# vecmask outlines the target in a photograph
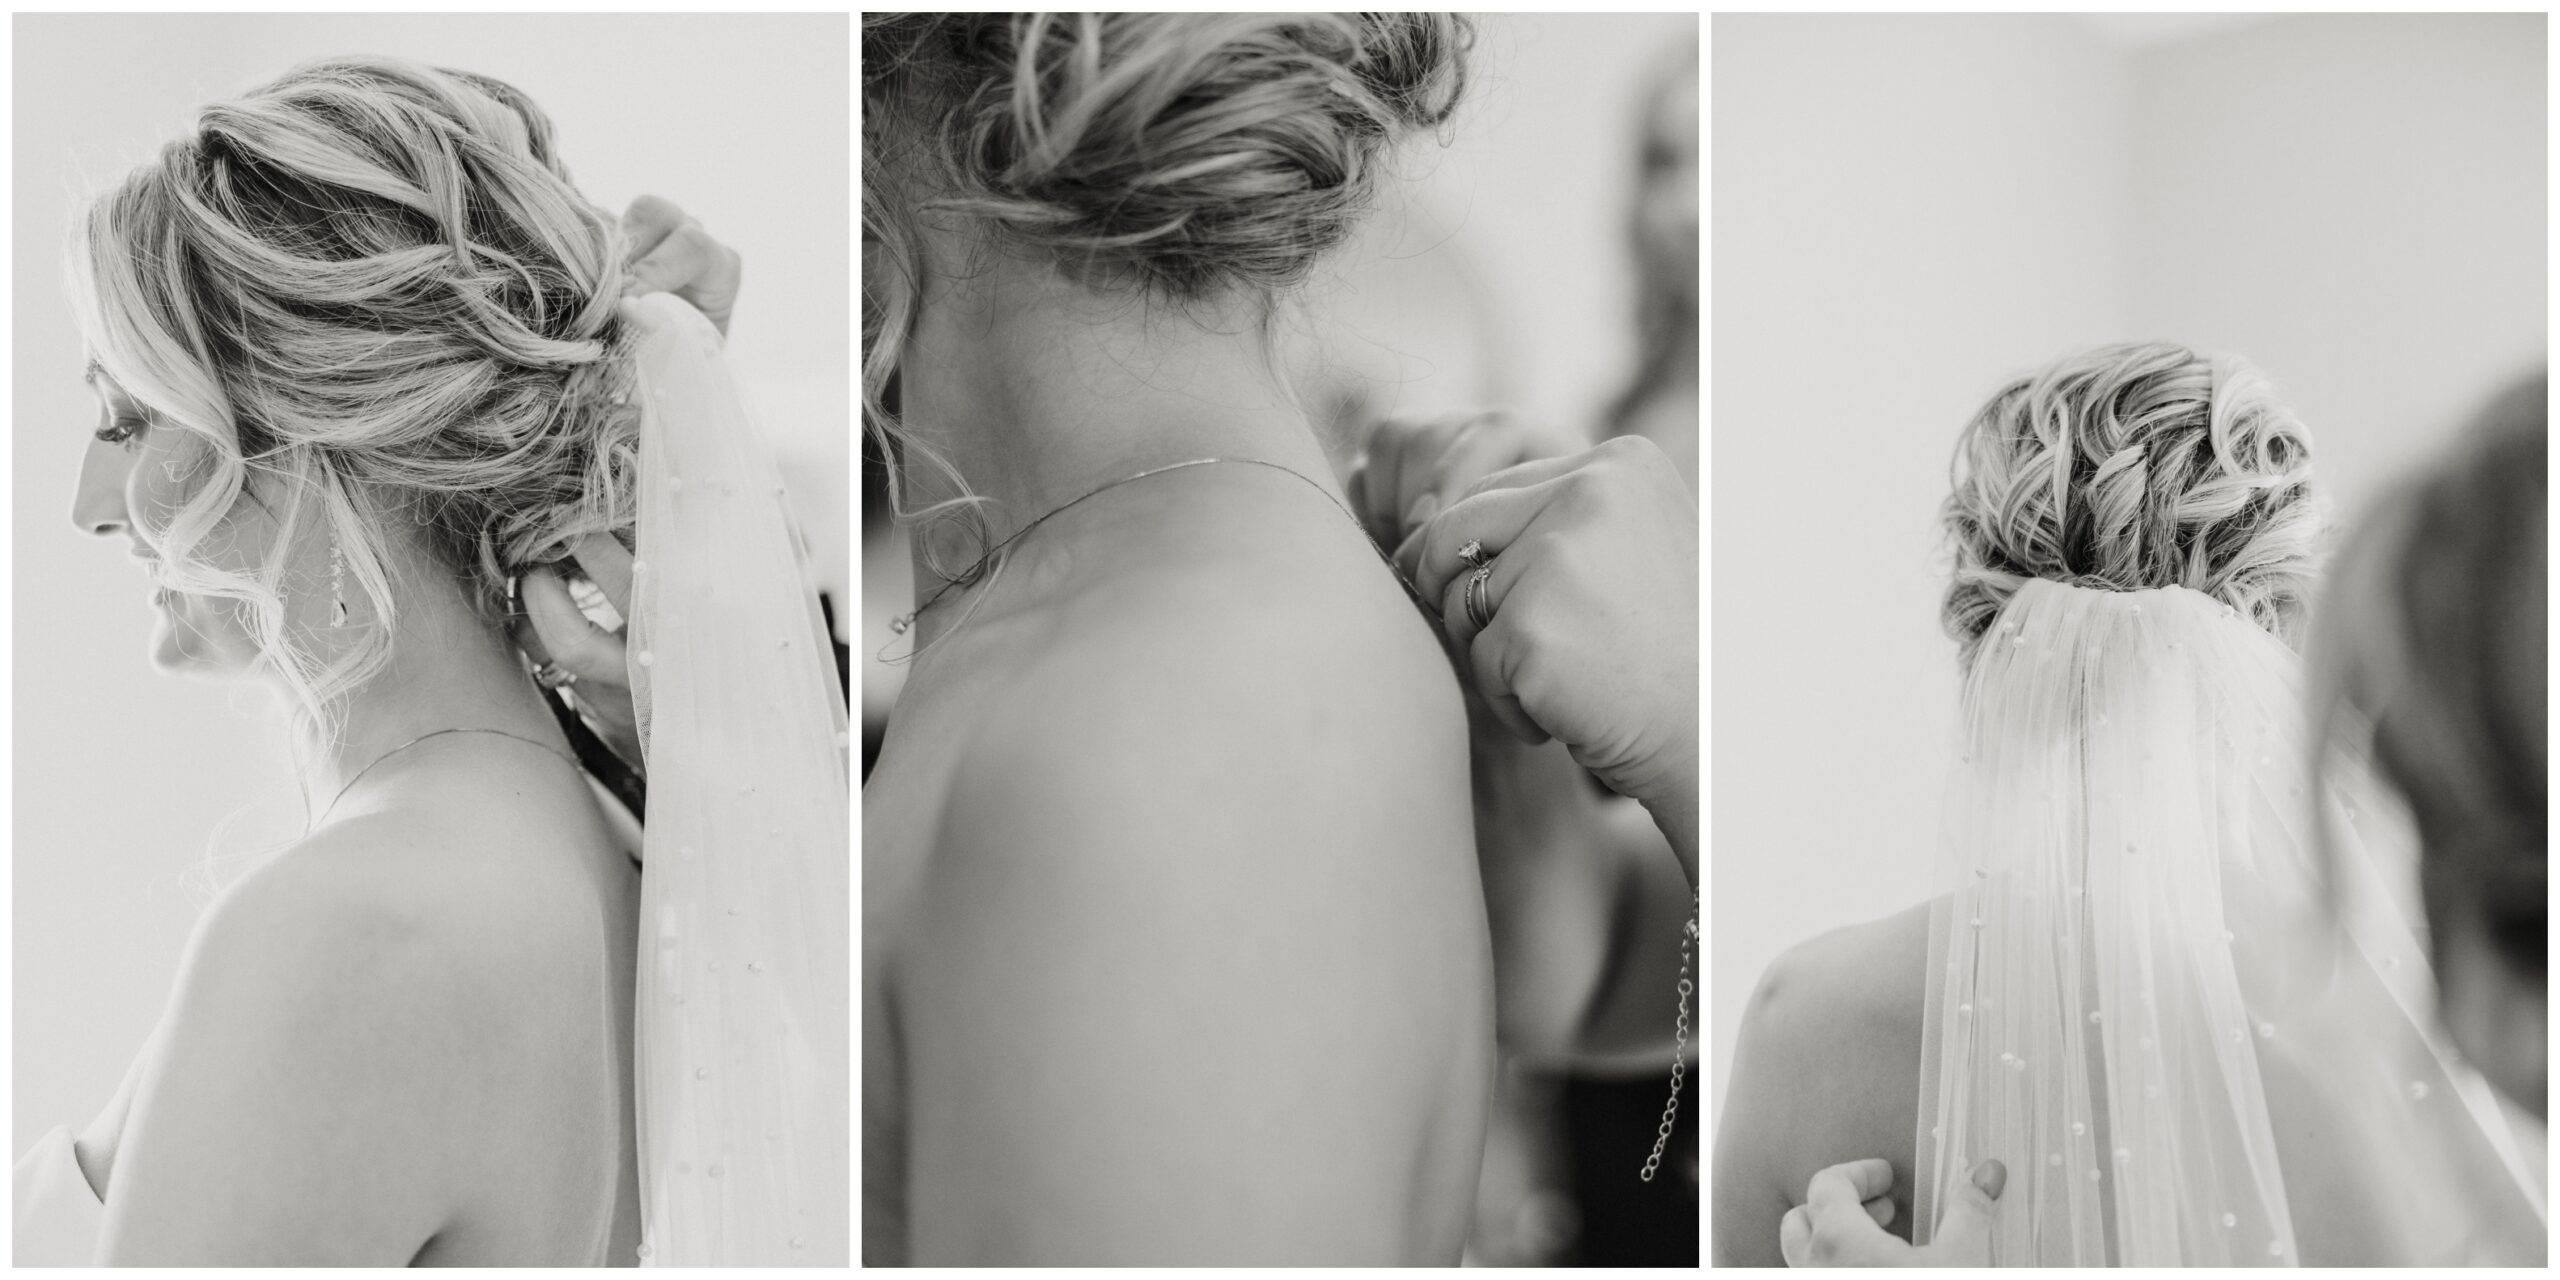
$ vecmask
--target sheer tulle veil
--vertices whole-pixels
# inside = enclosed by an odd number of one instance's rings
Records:
[[[2298,656],[2242,615],[2183,588],[2118,593],[2036,579],[2016,590],[1983,640],[1963,686],[1961,755],[1949,788],[1933,908],[1916,1168],[1919,1239],[1973,1162],[1998,1157],[2010,1171],[1995,1224],[1994,1261],[2003,1265],[2293,1265],[2304,1257],[2392,1263],[2542,1263],[2545,1233],[2540,1182],[2486,1086],[2439,1035],[2414,890],[2414,843],[2350,760],[2310,758]]]
[[[648,781],[634,1061],[646,1265],[847,1265],[849,1257],[849,854],[845,711],[831,649],[780,484],[708,322],[677,298],[656,294],[624,305],[638,332],[634,357],[643,413],[639,522],[628,643]]]

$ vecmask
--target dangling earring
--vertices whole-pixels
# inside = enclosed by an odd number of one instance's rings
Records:
[[[330,628],[342,628],[346,623],[348,612],[343,593],[343,581],[344,565],[342,549],[333,534],[331,542],[332,611]]]

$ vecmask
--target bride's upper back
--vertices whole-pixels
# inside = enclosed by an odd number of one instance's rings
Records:
[[[900,462],[902,510],[963,494],[992,500],[986,537],[938,560],[949,569],[1037,521],[996,575],[925,609],[917,658],[865,794],[865,1257],[867,1262],[1456,1262],[1470,1213],[1491,1059],[1490,960],[1472,850],[1464,722],[1455,681],[1427,626],[1335,496],[1325,456],[1257,347],[1286,296],[1358,219],[1396,135],[1445,120],[1455,103],[1468,27],[1447,15],[889,15],[865,19],[866,421]],[[1033,1070],[1009,1069],[1007,1046],[1038,1046]]]
[[[931,514],[916,535],[956,584],[920,605],[916,660],[866,800],[866,828],[895,845],[931,846],[944,798],[996,767],[985,754],[1003,744],[1043,740],[1059,751],[1006,764],[1037,780],[1103,769],[1157,787],[1160,749],[1193,728],[1244,750],[1232,776],[1267,786],[1319,763],[1365,778],[1422,774],[1387,830],[1463,802],[1463,727],[1452,673],[1383,561],[1342,507],[1325,455],[1270,360],[1270,319],[1362,214],[1397,137],[1448,118],[1463,84],[1467,25],[1442,15],[885,15],[865,19],[866,421],[900,461],[897,505]],[[1312,805],[1356,791],[1306,775],[1299,793]]]
[[[1041,777],[1080,767],[1136,770],[1199,709],[1246,697],[1279,696],[1291,714],[1258,731],[1255,714],[1229,706],[1228,738],[1274,754],[1298,751],[1371,774],[1419,759],[1462,784],[1463,741],[1454,682],[1425,625],[1339,503],[1325,455],[1269,360],[1269,320],[1361,215],[1398,136],[1446,120],[1463,85],[1467,24],[1439,15],[899,15],[865,18],[866,423],[901,461],[898,506],[967,518],[918,526],[936,563],[956,572],[983,552],[996,567],[921,605],[917,660],[866,798],[866,829],[895,843],[926,844],[972,747],[1052,734],[1076,747],[1032,768]]]
[[[1163,503],[1182,535],[1049,606],[961,625],[941,668],[912,677],[865,797],[866,1197],[868,1261],[1451,1261],[1467,1222],[1491,1060],[1490,959],[1473,855],[1464,717],[1455,680],[1426,626],[1348,520],[1297,479],[1239,473]],[[1120,1216],[1124,1179],[1177,1186],[1186,1230],[1150,1236]],[[1255,1168],[1257,1217],[1235,1221],[1237,1167]],[[1032,1071],[1004,1069],[1002,1045],[1038,1046]],[[1011,1194],[1073,1174],[1075,1196]],[[1249,1087],[1214,1104],[1215,1080]]]

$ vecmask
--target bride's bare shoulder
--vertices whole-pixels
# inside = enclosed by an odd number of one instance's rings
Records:
[[[1048,826],[1053,840],[1083,822],[1145,844],[1195,817],[1220,828],[1244,820],[1258,843],[1276,840],[1305,845],[1301,858],[1385,856],[1389,868],[1411,862],[1400,849],[1372,847],[1432,835],[1462,839],[1469,828],[1465,720],[1453,674],[1423,631],[1406,646],[1379,643],[1375,620],[1329,611],[1323,593],[1293,579],[1159,578],[1146,593],[1087,603],[1085,614],[1020,661],[960,754],[946,808],[973,830],[1011,813]]]
[[[911,1138],[917,1202],[942,1206],[916,1223],[916,1256],[1160,1261],[1213,1255],[1300,1261],[1401,1256],[1414,1230],[1416,1200],[1473,1187],[1476,1154],[1469,1143],[1492,1072],[1490,954],[1473,849],[1463,717],[1452,677],[1343,635],[1370,624],[1325,614],[1310,588],[1248,574],[1238,583],[1162,579],[1146,601],[1120,597],[1111,625],[1080,628],[1032,655],[958,754],[896,978],[917,1124]],[[1241,1196],[1268,1209],[1240,1228],[1230,1210]],[[1017,1069],[1023,1044],[1040,1046],[1040,1071]],[[1340,1086],[1356,1062],[1360,1087]]]
[[[1825,1035],[1848,1031],[1870,1033],[1920,1023],[1922,976],[1928,944],[1929,904],[1923,903],[1882,918],[1839,928],[1800,943],[1779,956],[1762,975],[1745,1014],[1746,1023],[1770,1035]]]
[[[370,1002],[384,1008],[455,1003],[437,1017],[510,1024],[515,1032],[556,1013],[556,994],[586,989],[608,942],[595,889],[558,845],[587,837],[574,821],[547,821],[538,801],[524,796],[431,792],[327,825],[266,861],[222,892],[199,923],[182,976],[182,997],[219,1005],[242,1001]]]
[[[1358,564],[1347,554],[1295,555],[1278,545],[1241,549],[1208,565],[1182,561],[1147,565],[1076,602],[1050,638],[1015,668],[994,725],[1003,733],[1079,737],[1085,748],[1057,761],[1062,768],[1139,768],[1162,747],[1190,739],[1215,750],[1240,749],[1265,767],[1238,770],[1232,781],[1245,785],[1297,767],[1376,770],[1438,784],[1434,764],[1464,767],[1465,721],[1455,675],[1420,614],[1403,600],[1380,563]]]
[[[1930,907],[1925,903],[1888,917],[1831,931],[1787,950],[1764,971],[1742,1018],[1717,1135],[1715,1257],[1727,1265],[1778,1265],[1777,1224],[1815,1170],[1847,1160],[1880,1157],[1896,1162],[1897,1235],[1907,1232],[1910,1151],[1916,1119]]]
[[[452,859],[447,835],[430,824],[374,815],[327,828],[264,863],[217,897],[190,940],[174,999],[116,1156],[109,1256],[121,1262],[251,1260],[276,1239],[329,1241],[329,1259],[404,1262],[446,1222],[468,1189],[469,1145],[485,1137],[515,1074],[544,1061],[560,1011],[521,991],[554,985],[530,978],[558,958],[549,944],[525,938],[526,906],[499,901],[486,884],[431,869]]]

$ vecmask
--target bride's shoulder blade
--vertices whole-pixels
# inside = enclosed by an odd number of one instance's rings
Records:
[[[1136,575],[1080,604],[1048,645],[1011,675],[992,732],[1082,744],[1057,762],[1077,768],[1145,770],[1153,754],[1191,738],[1213,753],[1240,748],[1279,771],[1361,759],[1406,777],[1438,764],[1464,768],[1465,717],[1453,671],[1421,618],[1374,563],[1346,572],[1345,556],[1293,556],[1276,552],[1242,568],[1179,566]],[[1258,768],[1222,780],[1234,786],[1260,786],[1272,773]]]
[[[1273,905],[1269,896],[1226,897],[1248,888],[1426,896],[1474,873],[1464,714],[1452,674],[1416,620],[1396,634],[1365,606],[1328,618],[1320,579],[1305,583],[1185,575],[1095,605],[1007,676],[992,713],[963,745],[944,806],[924,911],[998,912],[1011,897],[974,892],[981,876],[1073,874],[1064,896],[1022,905],[1049,913],[1081,906],[1109,914],[1136,902],[1181,902],[1229,914]]]
[[[1491,1072],[1490,956],[1473,852],[1462,710],[1445,667],[1421,677],[1322,626],[1209,589],[1151,620],[1138,613],[1043,651],[1005,690],[1004,709],[965,746],[941,815],[898,978],[916,1114],[969,1118],[914,1131],[917,1255],[966,1262],[1370,1262],[1428,1257],[1416,1188],[1474,1182],[1473,1134]],[[1021,1047],[1037,1046],[1037,1069],[1022,1070]]]

